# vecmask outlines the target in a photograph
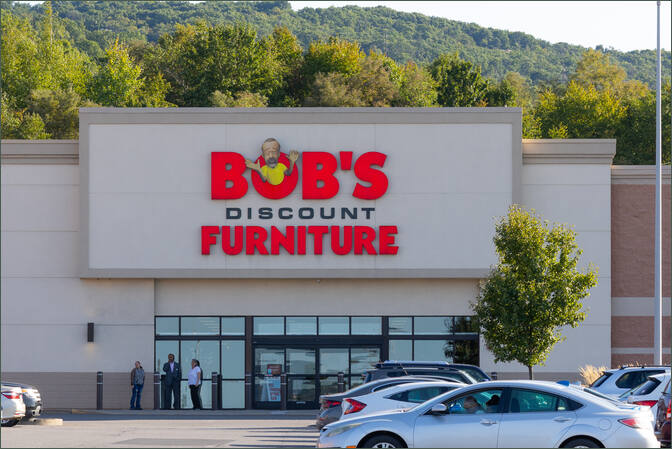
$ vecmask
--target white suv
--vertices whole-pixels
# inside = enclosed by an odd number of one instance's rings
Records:
[[[658,374],[670,374],[671,368],[668,366],[635,366],[633,367],[622,367],[618,369],[611,369],[604,372],[596,381],[591,384],[590,388],[615,398],[635,387],[636,387],[647,381],[647,377]]]

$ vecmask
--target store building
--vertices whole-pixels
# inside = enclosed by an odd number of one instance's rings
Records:
[[[318,395],[336,390],[337,372],[345,372],[347,385],[355,385],[371,364],[383,359],[448,360],[477,364],[503,378],[526,377],[526,368],[516,364],[495,364],[471,320],[470,303],[476,299],[479,283],[496,261],[492,239],[495,223],[513,202],[532,208],[550,221],[573,224],[582,253],[581,266],[593,263],[599,270],[599,282],[585,302],[587,319],[554,349],[546,365],[536,368],[537,378],[577,378],[580,365],[610,366],[630,361],[651,362],[653,350],[653,167],[612,166],[615,140],[522,140],[520,108],[342,109],[138,109],[88,108],[80,110],[80,141],[2,141],[2,378],[38,384],[47,408],[93,408],[96,404],[96,371],[104,372],[104,408],[126,408],[129,400],[129,372],[135,360],[142,361],[147,371],[160,370],[171,352],[183,366],[182,406],[190,406],[185,382],[190,359],[199,358],[204,371],[203,406],[211,407],[210,387],[213,371],[221,375],[222,408],[277,408],[279,403],[272,376],[288,374],[288,408],[316,408]],[[670,167],[664,175],[664,272],[670,274]],[[664,358],[670,360],[670,276],[664,276]],[[146,387],[142,407],[152,408],[153,391]],[[277,141],[282,153],[274,169],[272,150]],[[261,145],[273,147],[264,158]]]

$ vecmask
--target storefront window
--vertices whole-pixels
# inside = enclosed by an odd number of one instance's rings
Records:
[[[316,335],[317,331],[316,317],[286,317],[286,335]]]
[[[440,335],[453,333],[453,322],[452,317],[414,317],[414,335]]]
[[[352,335],[381,335],[382,332],[381,317],[352,317]]]
[[[187,336],[194,335],[219,335],[219,319],[215,317],[182,317],[181,328],[181,335]]]
[[[452,357],[455,363],[463,363],[475,365],[479,366],[479,346],[477,340],[458,340],[454,342]]]
[[[454,333],[459,334],[477,334],[479,329],[475,321],[472,317],[468,316],[458,316],[454,318]]]
[[[284,317],[254,317],[254,321],[253,326],[255,335],[284,335]]]
[[[202,378],[206,379],[211,377],[212,372],[218,372],[220,368],[220,360],[219,341],[215,340],[183,340],[181,343],[181,358],[182,376],[186,379],[188,374],[191,369],[191,359],[198,359],[202,372]]]
[[[221,343],[221,374],[223,379],[244,379],[245,355],[245,340],[223,340]]]
[[[421,361],[444,361],[453,362],[452,355],[454,349],[452,340],[414,340],[414,360]]]
[[[179,360],[179,341],[175,340],[156,340],[155,343],[155,370],[161,374],[163,374],[163,366],[168,360],[168,354],[174,354],[176,360]]]
[[[245,408],[244,385],[244,379],[239,381],[222,381],[221,385],[222,395],[221,393],[222,401],[222,408],[227,409]]]
[[[320,374],[338,374],[338,372],[344,372],[346,375],[349,374],[349,352],[348,348],[320,348]]]
[[[350,330],[349,321],[348,317],[319,317],[319,335],[348,335]]]
[[[389,317],[388,321],[389,323],[389,335],[412,335],[412,317]]]
[[[179,317],[156,317],[155,321],[155,325],[156,335],[161,336],[175,336],[179,335]]]
[[[244,317],[222,317],[221,320],[221,335],[234,336],[245,336],[245,321]]]
[[[412,348],[413,340],[389,340],[389,360],[413,360],[412,352]]]
[[[202,382],[202,385],[200,391],[201,402],[204,409],[208,409],[212,407],[212,382],[208,380]],[[193,406],[190,393],[190,390],[186,381],[181,383],[181,407],[184,409],[192,408]]]
[[[370,348],[351,348],[350,368],[351,374],[361,374],[370,369],[373,369],[375,364],[380,361],[380,349],[372,347]]]

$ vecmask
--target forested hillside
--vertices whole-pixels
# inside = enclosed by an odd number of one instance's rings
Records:
[[[93,106],[134,107],[364,107],[521,107],[524,138],[613,138],[617,140],[616,164],[651,164],[654,160],[656,95],[648,84],[628,74],[617,58],[629,56],[632,67],[647,64],[641,57],[546,43],[520,33],[502,32],[414,14],[400,14],[385,8],[336,8],[292,12],[287,3],[91,2],[46,1],[31,8],[23,4],[2,9],[1,94],[1,134],[4,139],[77,139],[79,107]],[[668,52],[663,93],[663,161],[670,162],[670,77]],[[478,47],[477,42],[493,48]]]
[[[156,42],[161,35],[174,31],[176,24],[193,24],[203,20],[209,24],[225,24],[244,23],[251,24],[261,36],[267,36],[278,26],[286,27],[296,36],[303,47],[307,48],[311,42],[332,37],[358,42],[366,53],[373,49],[384,53],[398,63],[405,63],[410,60],[425,65],[441,54],[458,52],[461,57],[481,67],[482,74],[499,81],[509,72],[518,72],[533,84],[566,82],[586,48],[562,43],[552,44],[524,33],[500,30],[414,13],[398,12],[385,7],[362,8],[357,6],[335,7],[317,9],[307,8],[294,12],[287,1],[245,2],[209,1],[201,3],[141,1],[53,1],[53,12],[62,20],[75,46],[94,58],[103,56],[105,48],[117,38],[128,43],[133,41]],[[621,52],[599,48],[625,70],[629,78],[643,81],[651,87],[655,86],[655,52],[651,50]],[[32,21],[39,20],[44,6],[2,1],[3,6],[17,15],[30,17]],[[670,52],[664,56],[664,73],[670,73]]]

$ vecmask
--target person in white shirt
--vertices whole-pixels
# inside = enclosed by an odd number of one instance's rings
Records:
[[[190,391],[193,409],[198,409],[202,410],[202,404],[200,396],[200,392],[202,381],[202,371],[200,367],[200,363],[197,359],[192,359],[191,364],[192,368],[188,375],[188,383]]]

